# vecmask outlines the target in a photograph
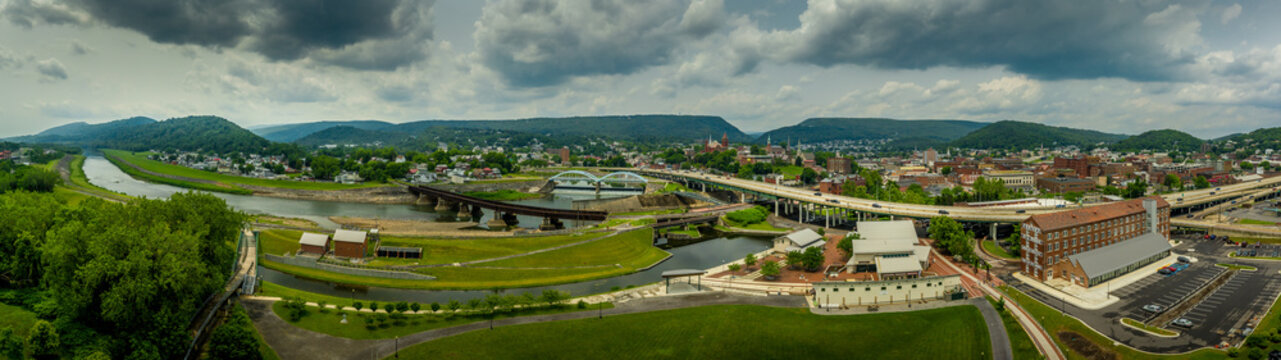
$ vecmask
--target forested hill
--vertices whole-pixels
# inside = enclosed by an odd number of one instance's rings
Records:
[[[1113,150],[1117,151],[1134,152],[1145,150],[1163,151],[1172,150],[1176,150],[1184,152],[1192,152],[1200,150],[1201,144],[1205,143],[1205,140],[1199,139],[1189,134],[1176,130],[1168,129],[1145,132],[1139,135],[1124,139],[1109,147]]]
[[[1234,135],[1227,138],[1238,143],[1238,147],[1246,147],[1256,149],[1276,149],[1281,148],[1281,127],[1274,127],[1272,128],[1264,128],[1255,130],[1248,133]]]
[[[1042,146],[1049,147],[1071,145],[1086,147],[1101,143],[1114,143],[1129,137],[1125,135],[1105,133],[1099,131],[1049,126],[1041,124],[1008,120],[1003,120],[974,131],[952,142],[950,146],[965,148],[988,149],[1027,149]]]
[[[251,129],[250,131],[268,140],[276,142],[293,142],[297,140],[319,132],[337,127],[346,127],[364,130],[380,130],[396,125],[388,122],[372,120],[356,120],[354,121],[325,121],[291,124],[277,125]]]
[[[617,116],[596,116],[553,118],[536,118],[513,120],[429,120],[401,124],[386,130],[413,133],[432,127],[469,128],[477,128],[512,131],[554,136],[563,135],[582,136],[626,140],[681,140],[685,141],[711,138],[719,140],[723,135],[727,135],[732,142],[742,142],[751,141],[750,137],[734,126],[717,116],[667,115],[621,115]]]
[[[836,140],[865,140],[887,139],[894,140],[911,138],[941,141],[950,141],[988,125],[990,123],[960,120],[900,120],[881,118],[809,118],[796,125],[780,128],[764,133],[757,138],[755,142],[764,143],[770,138],[775,144],[790,140],[793,142],[814,143]]]
[[[99,124],[90,124],[83,122],[76,122],[48,129],[37,134],[10,138],[11,141],[30,143],[70,143],[90,141],[95,140],[121,129],[129,128],[156,123],[156,120],[145,117],[133,117]]]
[[[155,150],[173,150],[210,151],[221,153],[240,151],[256,153],[270,145],[270,141],[256,135],[223,118],[215,116],[191,116],[180,118],[175,118],[151,124],[119,129],[92,143],[93,146],[134,151]]]

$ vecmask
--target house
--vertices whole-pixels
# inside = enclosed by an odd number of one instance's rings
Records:
[[[826,243],[822,236],[813,230],[808,228],[785,235],[774,239],[773,251],[780,253],[787,253],[793,251],[803,251],[808,248],[813,247],[817,247],[822,248]]]
[[[301,236],[299,241],[300,247],[300,253],[319,255],[323,255],[328,251],[329,241],[330,241],[328,235],[305,232]]]
[[[357,184],[362,182],[363,180],[357,173],[344,171],[335,178],[335,181],[340,183],[347,184]]]
[[[353,258],[363,258],[366,253],[366,246],[367,232],[361,231],[337,229],[332,238],[334,255],[338,257]]]

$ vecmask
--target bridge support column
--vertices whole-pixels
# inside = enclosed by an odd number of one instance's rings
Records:
[[[436,205],[434,209],[438,212],[445,212],[449,211],[452,207],[452,202],[443,198],[438,200]]]
[[[502,215],[502,219],[509,227],[513,227],[519,224],[518,219],[515,214],[511,213],[506,213]]]
[[[459,207],[459,211],[457,213],[456,218],[460,221],[469,221],[472,219],[472,215],[468,205],[464,203],[460,203],[458,207]]]
[[[991,223],[991,228],[990,232],[989,237],[995,242],[997,238],[997,225],[999,225],[995,222]]]
[[[779,202],[777,198],[774,202],[774,215],[777,217],[779,214]]]
[[[547,217],[543,221],[539,228],[540,230],[547,231],[563,229],[563,224],[560,220],[555,218]]]
[[[493,216],[487,223],[488,229],[497,231],[501,230],[505,230],[508,226],[507,222],[503,218],[502,214],[498,210],[494,210]]]
[[[416,205],[427,206],[434,206],[436,202],[435,198],[429,195],[425,194],[419,194],[416,201]]]
[[[830,209],[824,208],[825,218],[825,228],[830,228],[831,226],[831,213]]]

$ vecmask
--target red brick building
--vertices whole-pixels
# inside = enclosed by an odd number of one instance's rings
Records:
[[[305,232],[301,236],[299,241],[301,253],[317,255],[323,255],[328,251],[329,243],[329,239],[328,235]]]
[[[1056,169],[1072,169],[1075,174],[1079,177],[1084,177],[1091,176],[1090,165],[1090,159],[1083,156],[1081,157],[1071,158],[1057,157],[1055,158],[1053,167]]]
[[[838,195],[842,193],[842,189],[843,183],[838,180],[828,179],[824,179],[819,182],[818,186],[820,192],[830,194],[836,194]]]
[[[1158,195],[1107,204],[1032,216],[1022,223],[1021,243],[1022,247],[1023,273],[1030,277],[1045,281],[1060,279],[1085,287],[1097,285],[1159,260],[1169,255],[1169,204]]]
[[[1090,180],[1077,178],[1061,177],[1042,177],[1036,179],[1036,187],[1042,191],[1048,193],[1089,192],[1095,190],[1095,182]]]
[[[829,173],[836,174],[846,174],[850,173],[852,169],[851,164],[851,160],[847,158],[836,156],[838,157],[831,157],[826,160],[826,168]]]
[[[332,240],[334,256],[338,257],[353,258],[363,258],[366,253],[367,241],[367,233],[364,231],[357,231],[340,229],[335,231]]]

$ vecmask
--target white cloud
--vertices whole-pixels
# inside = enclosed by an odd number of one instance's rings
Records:
[[[1239,17],[1242,11],[1242,7],[1239,3],[1235,3],[1230,6],[1224,9],[1220,16],[1220,22],[1225,25]]]

